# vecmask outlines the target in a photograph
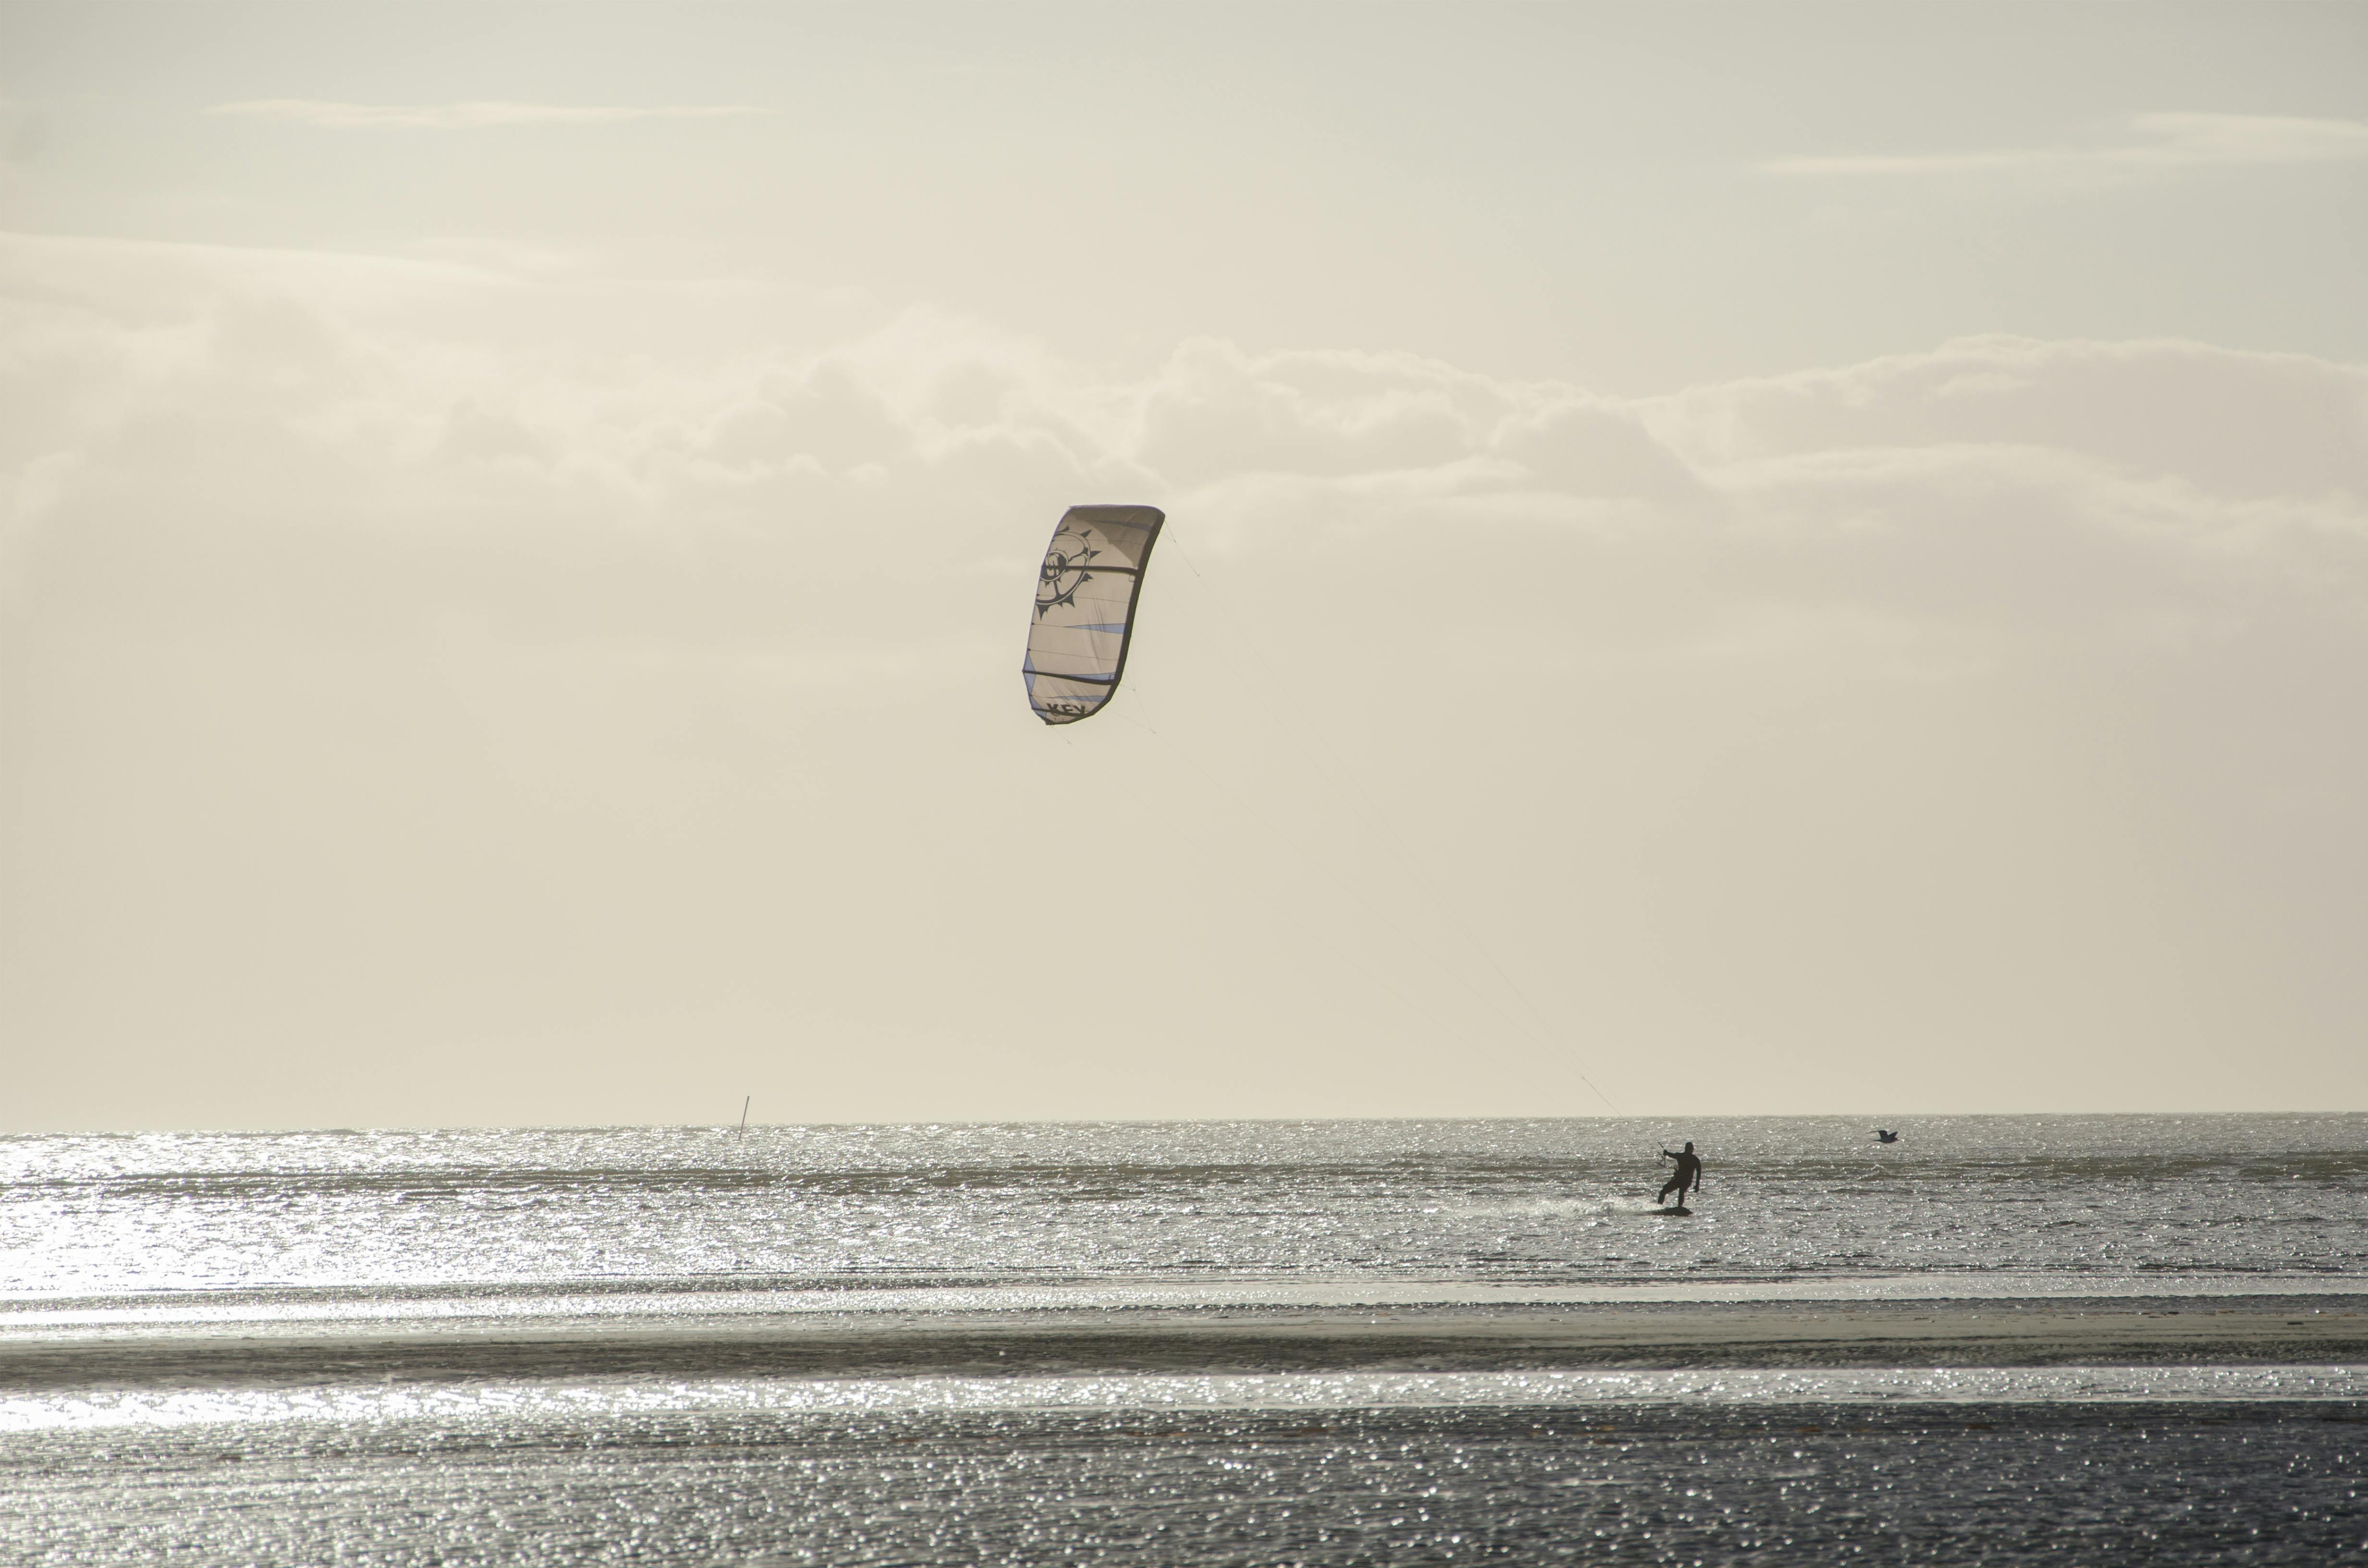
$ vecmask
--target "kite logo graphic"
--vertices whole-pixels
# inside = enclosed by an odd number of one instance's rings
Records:
[[[1036,614],[1040,619],[1051,608],[1074,605],[1077,590],[1093,576],[1085,565],[1101,553],[1091,545],[1088,534],[1072,529],[1065,520],[1057,529],[1041,568],[1035,604]]]

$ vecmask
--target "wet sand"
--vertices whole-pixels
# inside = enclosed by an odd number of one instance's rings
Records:
[[[2333,1365],[2368,1363],[2368,1295],[2273,1298],[2176,1297],[2027,1301],[1648,1303],[1349,1308],[1259,1307],[739,1316],[660,1324],[597,1320],[395,1329],[325,1323],[296,1333],[190,1332],[17,1333],[0,1337],[0,1392],[43,1393],[78,1388],[245,1387],[600,1376],[860,1378],[1371,1371],[1430,1372],[1587,1369]]]

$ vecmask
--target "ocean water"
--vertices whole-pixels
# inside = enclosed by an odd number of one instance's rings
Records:
[[[438,1289],[654,1281],[998,1284],[1337,1277],[1519,1281],[1738,1279],[1915,1273],[2313,1275],[2360,1271],[2368,1241],[2368,1116],[1961,1118],[1921,1122],[1884,1146],[1857,1120],[1763,1118],[1656,1125],[1614,1120],[554,1130],[19,1137],[0,1139],[0,1292],[11,1299],[257,1288]],[[1651,1219],[1659,1150],[1690,1138],[1706,1159],[1705,1187],[1685,1225]]]
[[[2368,1367],[2241,1366],[1066,1373],[973,1363],[780,1374],[723,1353],[782,1324],[1144,1323],[1193,1311],[1588,1303],[2255,1299],[2305,1313],[2368,1298],[2368,1116],[1951,1118],[1909,1124],[1896,1146],[1843,1119],[559,1130],[19,1137],[0,1140],[0,1562],[188,1563],[1762,1562],[2296,1562],[2368,1555]],[[1657,1148],[1692,1138],[1708,1166],[1691,1220],[1654,1214]],[[700,1357],[619,1358],[653,1335],[701,1336]]]

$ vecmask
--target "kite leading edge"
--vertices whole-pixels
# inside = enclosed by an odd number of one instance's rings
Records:
[[[1092,716],[1110,700],[1123,674],[1134,612],[1149,556],[1165,517],[1160,509],[1141,506],[1082,506],[1070,508],[1060,519],[1041,566],[1022,670],[1031,708],[1046,724],[1066,724]]]

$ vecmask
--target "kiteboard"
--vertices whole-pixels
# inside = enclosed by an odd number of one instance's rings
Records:
[[[1692,1210],[1683,1206],[1657,1209],[1653,1212],[1661,1217],[1692,1217]]]

